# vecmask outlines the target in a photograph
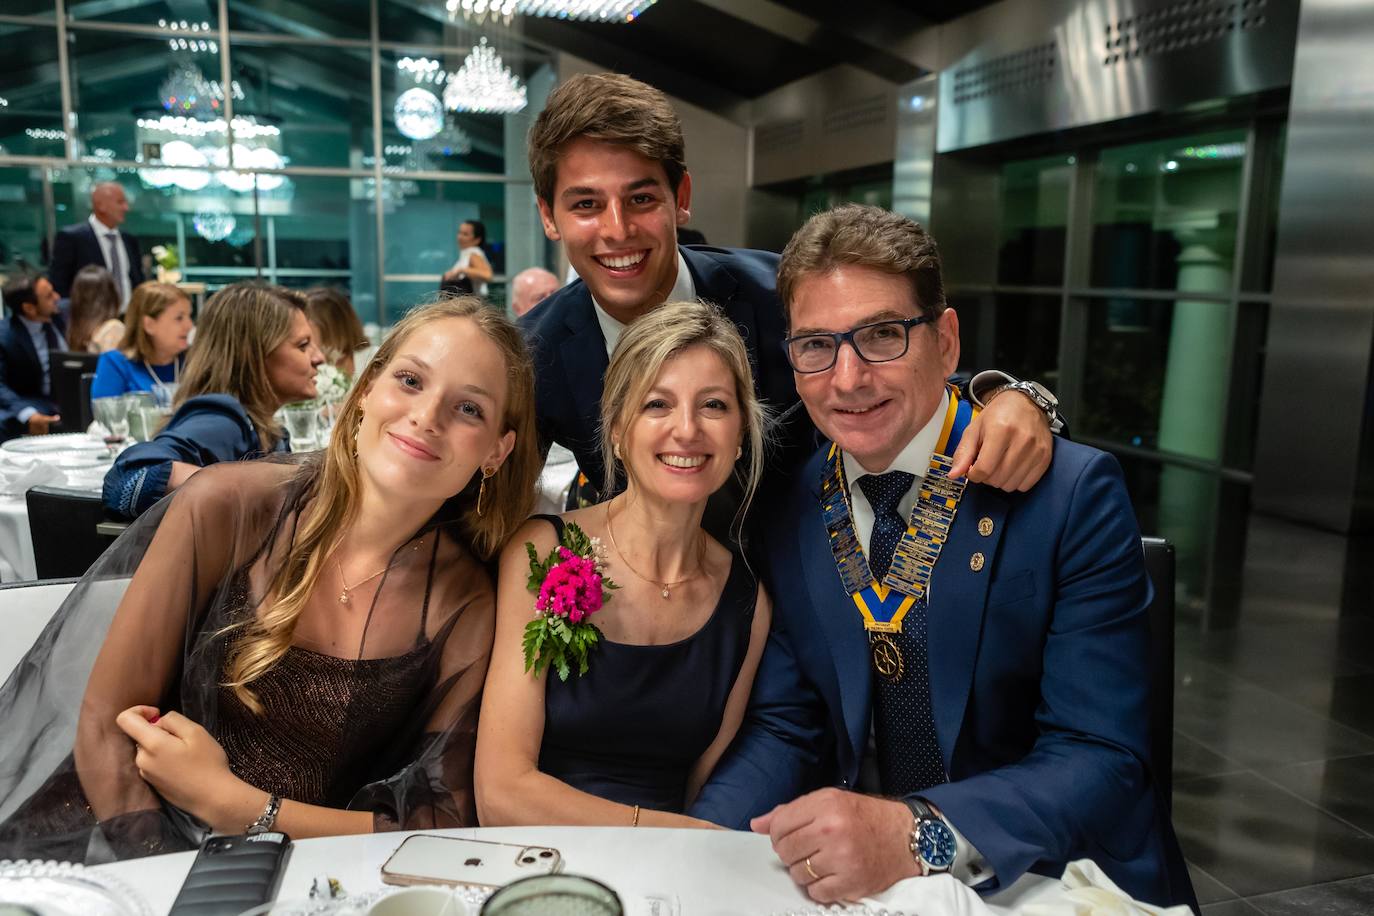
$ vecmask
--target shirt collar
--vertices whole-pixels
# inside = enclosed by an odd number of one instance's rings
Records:
[[[16,317],[19,319],[29,332],[31,336],[37,337],[44,336],[43,331],[43,327],[46,322],[34,321],[16,313]]]
[[[673,286],[664,302],[690,301],[696,298],[694,282],[680,249],[677,253],[677,275]],[[627,325],[611,315],[592,297],[595,314],[602,332],[608,357],[612,354],[621,334]]]
[[[949,393],[946,389],[939,405],[923,427],[898,454],[890,466],[878,473],[884,473],[894,470],[900,470],[912,474],[918,479],[923,479],[929,467],[930,459],[938,442],[948,408]],[[852,456],[846,451],[843,455],[846,479],[852,483],[862,476],[871,474]]]
[[[114,227],[109,227],[104,224],[92,213],[88,218],[89,223],[98,236],[103,237],[107,235],[111,232],[118,234],[119,230]]]

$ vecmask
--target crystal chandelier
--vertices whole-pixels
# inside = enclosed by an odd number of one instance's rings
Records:
[[[444,110],[439,98],[427,89],[413,87],[400,94],[395,103],[393,114],[397,130],[411,140],[426,140],[439,134],[444,125]]]
[[[172,70],[159,88],[159,100],[164,108],[175,115],[199,119],[214,118],[219,112],[222,102],[214,97],[211,87],[198,68],[190,64],[184,64]]]
[[[446,7],[451,15],[483,22],[487,16],[509,22],[514,14],[540,17],[605,22],[631,22],[645,10],[654,4],[657,0],[447,0]]]
[[[448,79],[443,98],[444,104],[449,110],[488,113],[511,113],[521,111],[527,105],[526,88],[483,37],[469,54],[458,71]]]

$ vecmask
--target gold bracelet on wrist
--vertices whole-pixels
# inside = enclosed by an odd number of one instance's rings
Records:
[[[639,823],[641,806],[637,804],[633,806],[633,811],[631,827],[637,827]]]

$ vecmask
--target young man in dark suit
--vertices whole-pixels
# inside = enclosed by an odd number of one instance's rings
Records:
[[[663,92],[619,74],[586,74],[566,80],[551,95],[529,134],[528,154],[540,215],[547,238],[561,242],[579,279],[551,295],[521,319],[535,357],[537,426],[543,441],[568,447],[593,487],[601,487],[605,475],[598,443],[602,378],[622,328],[665,301],[697,298],[717,304],[738,326],[750,351],[758,395],[780,415],[777,452],[770,456],[770,481],[776,483],[810,453],[815,431],[798,403],[793,377],[781,345],[786,332],[776,292],[777,254],[761,251],[678,245],[677,230],[690,219],[692,180],[687,170],[681,123]],[[1044,414],[1028,398],[999,398],[969,437],[959,461],[973,464],[971,477],[1011,489],[1031,485],[1049,464],[1050,438]],[[720,531],[732,513],[708,508],[708,526]]]
[[[762,536],[774,603],[773,628],[740,733],[689,812],[701,818],[769,834],[778,856],[813,899],[826,902],[869,897],[903,878],[946,872],[983,892],[1007,888],[1028,870],[1059,878],[1068,862],[1089,857],[1125,891],[1152,904],[1196,904],[1164,801],[1155,788],[1148,739],[1148,605],[1151,594],[1137,527],[1118,464],[1109,454],[1056,438],[1049,472],[1025,492],[1008,492],[960,479],[948,457],[970,430],[975,411],[946,380],[960,356],[958,316],[945,305],[936,245],[916,223],[878,208],[849,205],[812,217],[783,252],[778,280],[789,333],[786,351],[804,407],[826,440],[769,510]]]
[[[22,436],[46,434],[60,418],[51,394],[49,366],[51,352],[65,350],[65,324],[59,312],[57,294],[47,277],[22,276],[8,282],[3,289],[4,302],[10,313],[0,327],[0,441]]]
[[[123,305],[127,304],[134,288],[144,281],[140,247],[136,238],[120,230],[130,206],[121,186],[113,181],[95,185],[91,193],[91,214],[87,221],[62,228],[55,238],[49,275],[53,286],[61,298],[69,297],[72,280],[81,268],[90,264],[106,267],[114,278]]]

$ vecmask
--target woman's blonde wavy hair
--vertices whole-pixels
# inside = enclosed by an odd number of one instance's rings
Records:
[[[296,313],[304,314],[304,297],[283,288],[244,281],[227,286],[213,294],[202,310],[173,404],[178,408],[189,398],[209,394],[225,394],[234,397],[246,411],[258,434],[262,451],[269,452],[283,432],[273,417],[283,402],[268,380],[267,356],[288,339]],[[129,328],[141,327],[141,322],[130,322]]]
[[[354,520],[361,497],[360,473],[354,438],[362,419],[364,397],[409,335],[435,321],[467,317],[500,350],[507,368],[507,389],[501,434],[513,430],[516,439],[511,453],[486,484],[482,515],[476,514],[479,474],[444,507],[457,515],[457,534],[472,554],[485,561],[493,557],[533,510],[535,486],[543,465],[535,431],[533,367],[521,332],[510,320],[475,296],[455,296],[416,308],[399,322],[358,377],[337,418],[328,446],[319,458],[302,499],[303,508],[289,553],[269,583],[268,594],[278,595],[272,606],[243,624],[244,633],[229,661],[226,684],[247,707],[261,713],[261,705],[250,686],[282,658],[291,642],[298,617],[318,585],[326,562],[341,542],[345,529]]]
[[[737,461],[735,473],[741,476],[745,494],[734,522],[736,536],[762,476],[767,434],[768,413],[755,394],[751,363],[744,343],[735,324],[712,305],[696,300],[666,303],[637,319],[621,334],[604,377],[601,410],[601,445],[605,476],[603,498],[615,493],[620,462],[614,455],[614,435],[623,433],[667,362],[691,347],[704,346],[719,356],[731,372],[743,423],[744,446],[743,469]]]

